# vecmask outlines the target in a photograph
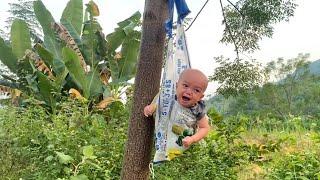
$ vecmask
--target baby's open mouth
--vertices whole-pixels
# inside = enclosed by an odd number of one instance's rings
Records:
[[[185,101],[189,101],[191,99],[189,97],[183,96],[182,95],[182,99]]]

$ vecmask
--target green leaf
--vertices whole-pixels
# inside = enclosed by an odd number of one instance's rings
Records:
[[[62,57],[61,53],[62,49],[61,43],[60,45],[59,42],[58,43],[55,37],[53,37],[53,38],[49,36],[46,36],[45,34],[44,39],[44,44],[47,49],[53,54],[55,58],[61,59]]]
[[[123,21],[119,22],[118,25],[119,27],[124,28],[126,27],[124,26],[127,26],[131,23],[135,23],[136,25],[140,22],[141,14],[138,10],[137,12],[136,12],[131,16]]]
[[[75,28],[70,22],[70,21],[63,19],[60,20],[62,25],[66,28],[69,33],[75,41],[78,46],[82,45],[81,39],[80,35],[81,33],[82,32],[78,33]]]
[[[112,33],[107,35],[107,39],[106,37],[108,44],[107,42],[108,50],[110,51],[114,51],[123,43],[125,39],[134,29],[134,28],[138,26],[140,22],[141,14],[140,12],[137,12],[132,15],[132,16],[128,18],[123,21],[119,22],[118,25],[119,27],[115,29],[116,30]]]
[[[2,63],[6,65],[10,70],[11,71],[15,73],[17,72],[17,64],[18,60],[17,58],[12,52],[11,48],[7,46],[4,40],[0,37],[0,59],[2,62]]]
[[[44,43],[46,48],[50,50],[53,54],[55,58],[60,58],[61,60],[61,49],[62,49],[60,44],[57,40],[55,34],[55,33],[51,26],[55,21],[51,14],[46,8],[42,2],[41,0],[36,0],[38,1],[34,1],[34,11],[37,18],[39,22],[42,27],[44,35]]]
[[[80,87],[83,92],[83,94],[86,99],[90,96],[90,92],[89,90],[87,81],[85,73],[80,63],[80,61],[76,53],[71,49],[67,47],[64,47],[62,51],[63,57],[63,59],[68,70],[70,75],[75,83]]]
[[[57,155],[60,163],[65,164],[67,164],[73,162],[74,160],[71,156],[67,155],[66,155],[63,153],[55,151],[55,152]]]
[[[89,64],[93,67],[101,61],[103,57],[101,55],[97,54],[98,44],[100,38],[105,38],[100,36],[99,36],[95,33],[103,31],[99,23],[93,20],[88,20],[90,21],[85,22],[83,30],[82,39],[83,46],[82,47],[86,61]]]
[[[97,157],[95,156],[94,155],[94,150],[92,145],[88,145],[90,146],[84,146],[83,149],[83,154],[86,158],[90,159],[94,159]]]
[[[110,52],[114,51],[121,45],[124,40],[124,39],[126,36],[125,32],[121,28],[117,28],[116,27],[115,32],[112,33],[107,35],[106,40],[107,38],[107,43],[108,51]]]
[[[57,89],[53,86],[51,82],[46,75],[45,75],[39,71],[37,71],[38,81],[39,79],[38,85],[40,93],[41,94],[43,98],[42,100],[46,102],[52,109],[53,110],[54,110],[56,105],[56,101],[53,93],[57,93]]]
[[[95,71],[91,71],[87,76],[88,88],[89,86],[90,93],[90,97],[94,97],[99,95],[103,93],[103,87],[102,87],[103,85],[99,77],[99,73],[96,69]]]
[[[17,19],[15,20],[14,20],[12,25],[11,28],[11,37],[12,47],[12,51],[18,59],[21,59],[25,54],[26,49],[31,49],[31,42],[29,29],[27,25],[23,20]]]
[[[93,150],[93,146],[91,145],[87,146],[84,146],[83,149],[83,155],[87,157],[93,156],[94,152]]]
[[[114,59],[110,59],[112,60],[109,60],[109,64],[111,72],[111,74],[112,82],[113,82],[117,80],[118,80],[120,70],[119,66],[117,62],[118,61]]]
[[[67,21],[71,23],[77,33],[77,34],[81,34],[83,19],[83,1],[81,0],[70,0],[67,5],[63,12],[62,16],[60,20],[61,23],[65,21]]]
[[[34,1],[33,4],[34,12],[39,22],[42,27],[43,32],[45,36],[55,37],[54,36],[54,32],[52,28],[51,29],[51,24],[55,21],[53,17],[46,7],[44,5],[41,0],[36,0],[38,1]]]
[[[43,32],[45,36],[48,36],[52,38],[54,37],[54,32],[52,28],[51,29],[51,24],[55,21],[52,15],[51,14],[44,5],[41,0],[36,0],[38,1],[34,1],[34,11],[37,18],[39,22],[43,29]]]
[[[71,175],[70,180],[89,180],[89,179],[86,175],[82,174],[76,176],[72,176]]]
[[[126,40],[122,45],[121,54],[124,56],[117,62],[119,62],[119,66],[120,70],[118,78],[121,79],[128,80],[135,76],[134,75],[136,71],[136,65],[138,56],[138,52],[140,45],[140,41],[136,39],[128,39],[130,40]]]
[[[54,157],[51,155],[47,157],[46,157],[44,161],[47,162],[48,162],[52,161]]]
[[[53,71],[54,71],[56,75],[56,79],[55,82],[57,86],[63,86],[63,84],[68,73],[68,71],[64,63],[65,62],[63,62],[59,59],[54,58],[53,61]]]
[[[60,59],[54,58],[53,61],[53,70],[59,77],[59,74],[61,74],[66,71],[66,68],[64,62]]]
[[[38,43],[35,47],[35,49],[37,52],[37,53],[40,57],[45,63],[45,64],[50,66],[52,67],[54,66],[53,61],[53,54],[47,50],[47,49],[39,44]]]

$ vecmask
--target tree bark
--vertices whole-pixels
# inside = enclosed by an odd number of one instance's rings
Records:
[[[149,175],[149,164],[151,160],[151,152],[153,145],[154,121],[152,118],[146,118],[143,114],[143,108],[150,103],[159,90],[165,40],[165,28],[164,23],[168,13],[167,0],[146,0],[143,18],[142,29],[142,34],[137,72],[135,79],[135,88],[133,100],[133,105],[129,122],[128,138],[126,146],[124,160],[121,175],[121,179],[126,180],[133,180],[148,179]]]

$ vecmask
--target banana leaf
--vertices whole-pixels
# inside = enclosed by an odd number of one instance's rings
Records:
[[[43,32],[45,36],[48,36],[53,38],[55,37],[54,32],[55,31],[51,28],[51,24],[55,21],[52,15],[51,14],[44,5],[41,0],[35,0],[33,6],[34,4],[34,11],[37,19],[42,27]]]
[[[39,71],[37,71],[38,83],[38,85],[39,91],[43,99],[41,99],[41,100],[45,101],[47,105],[51,107],[52,110],[55,110],[56,104],[56,100],[53,94],[58,92],[54,85],[51,82],[47,77],[47,76],[42,73]]]
[[[106,40],[107,38],[108,51],[111,52],[115,51],[124,41],[125,39],[134,29],[136,27],[139,25],[141,16],[140,12],[136,12],[130,17],[125,20],[118,23],[119,28],[116,28],[114,32],[110,34],[108,34]]]
[[[56,86],[61,88],[63,85],[64,80],[68,73],[67,69],[66,69],[64,64],[60,59],[54,58],[52,54],[45,48],[39,44],[38,43],[35,47],[35,51],[36,50],[38,54],[44,62],[52,67],[54,73],[56,78],[54,84],[55,82]]]
[[[99,47],[98,48],[99,39],[102,36],[98,36],[94,33],[97,32],[101,32],[102,30],[101,26],[100,25],[97,21],[93,20],[89,20],[84,23],[83,33],[81,39],[83,44],[82,49],[86,62],[87,63],[93,67],[97,65],[100,61],[102,58],[98,53],[97,55],[96,51]]]
[[[75,41],[78,46],[81,46],[82,44],[81,40],[80,33],[77,32],[75,28],[71,23],[71,22],[65,19],[61,19],[60,21],[63,26],[67,29],[69,33]]]
[[[103,92],[103,85],[99,77],[99,72],[96,70],[92,71],[87,75],[87,80],[90,92],[90,98],[96,97],[102,94]]]
[[[41,0],[36,0],[38,1],[34,1],[34,11],[37,18],[37,19],[42,27],[44,35],[44,41],[45,47],[51,51],[52,54],[53,52],[54,57],[57,58],[61,59],[62,58],[61,54],[62,48],[59,41],[56,38],[54,30],[51,28],[51,24],[55,21],[53,17],[49,11],[48,11],[44,5]]]
[[[17,19],[13,21],[13,23],[11,27],[11,36],[10,36],[12,44],[12,51],[18,59],[20,59],[25,55],[25,51],[32,48],[31,46],[31,42],[29,29],[27,25],[23,20]]]
[[[79,36],[80,35],[82,30],[83,16],[83,1],[81,0],[70,0],[67,5],[63,12],[60,22],[63,23],[64,21],[68,21],[73,27]],[[69,32],[70,32],[68,28],[67,28]],[[63,25],[65,25],[64,23]]]
[[[129,80],[134,77],[134,76],[136,72],[136,66],[138,55],[138,53],[140,45],[140,41],[136,39],[126,39],[122,45],[121,54],[124,56],[119,60],[117,61],[119,65],[119,72],[118,79],[124,80],[125,81]]]
[[[113,82],[117,81],[119,79],[120,69],[116,59],[113,59],[112,57],[108,58],[111,59],[107,62],[109,62],[109,67],[111,71],[111,75],[112,81]]]
[[[126,36],[126,35],[122,28],[116,28],[114,32],[107,35],[106,40],[107,38],[107,43],[108,51],[111,52],[115,51],[123,42]]]
[[[138,10],[137,12],[136,12],[131,16],[123,21],[119,22],[118,25],[119,27],[124,28],[130,24],[131,23],[139,24],[138,23],[140,22],[141,14]]]
[[[65,65],[67,68],[69,72],[69,73],[73,80],[82,91],[85,98],[88,99],[90,95],[90,89],[88,88],[88,84],[85,72],[82,67],[80,63],[80,61],[76,53],[71,49],[67,47],[64,47],[62,51],[63,58]]]
[[[34,47],[37,53],[40,57],[45,63],[46,64],[54,68],[53,59],[54,58],[51,52],[50,52],[44,47],[40,44],[36,44]]]
[[[17,64],[18,60],[16,56],[12,53],[12,51],[11,47],[8,47],[3,39],[0,36],[0,59],[4,65],[6,65],[9,69],[11,71],[14,73],[16,73],[18,69],[17,68]]]

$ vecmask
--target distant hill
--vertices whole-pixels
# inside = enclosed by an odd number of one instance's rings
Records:
[[[320,75],[320,59],[315,61],[314,61],[310,63],[309,67],[310,71],[310,73],[316,75]]]

